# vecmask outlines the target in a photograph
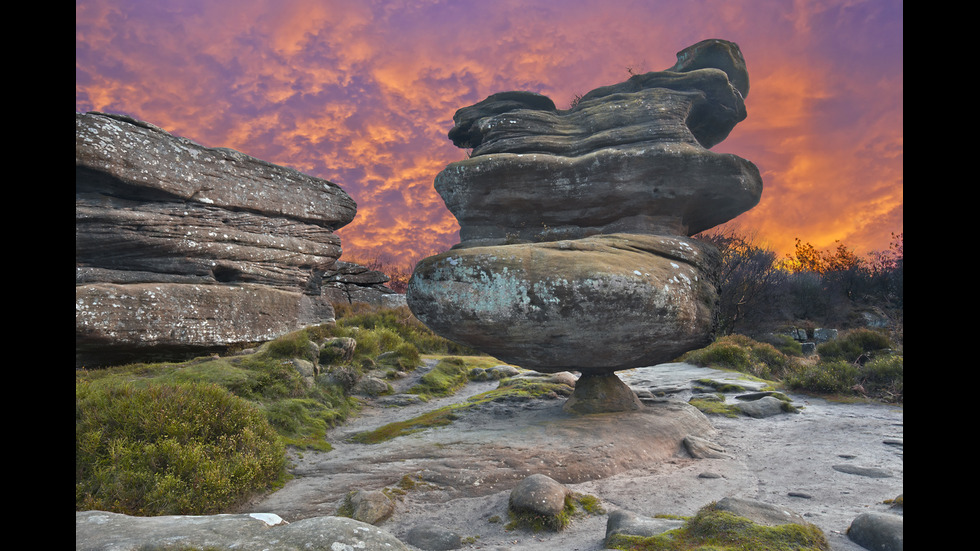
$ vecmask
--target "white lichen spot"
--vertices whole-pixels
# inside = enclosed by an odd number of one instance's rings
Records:
[[[284,522],[282,518],[275,514],[271,513],[250,513],[249,517],[262,521],[271,526],[279,524]]]

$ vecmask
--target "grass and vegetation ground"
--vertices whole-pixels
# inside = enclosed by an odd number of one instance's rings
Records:
[[[446,426],[456,420],[462,412],[498,400],[518,400],[536,398],[555,398],[572,395],[573,387],[541,378],[503,378],[496,389],[472,396],[464,401],[435,409],[417,416],[356,434],[350,438],[351,442],[362,444],[377,444],[402,436],[434,427]],[[422,377],[422,382],[410,391],[429,396],[432,388],[442,389],[460,386],[460,379],[464,383],[469,380],[467,374],[473,369],[501,364],[489,356],[469,356],[461,357],[451,356],[442,360],[428,373]],[[426,380],[427,377],[440,382],[437,386]]]
[[[228,510],[253,494],[272,490],[286,480],[285,447],[330,450],[326,432],[356,414],[361,404],[351,393],[353,384],[367,372],[392,374],[416,369],[424,357],[439,360],[411,391],[426,399],[452,394],[468,381],[469,373],[476,367],[486,368],[501,363],[432,334],[407,308],[337,307],[337,323],[307,328],[251,349],[178,363],[138,364],[76,371],[76,510],[98,509],[136,515],[207,514]],[[828,396],[902,402],[902,356],[882,334],[858,329],[817,348],[818,357],[804,358],[792,340],[763,343],[737,335],[723,338],[682,358],[694,364],[735,370],[776,382],[784,388]],[[358,442],[373,443],[452,422],[463,408],[476,407],[488,401],[567,396],[572,388],[543,379],[518,377],[501,380],[498,388],[462,402],[356,436]],[[314,344],[337,338],[353,338],[358,342],[352,357],[340,359],[324,353]],[[300,374],[296,361],[320,362],[320,373],[314,377]]]
[[[378,309],[365,306],[338,306],[336,322],[294,332],[258,347],[223,356],[210,356],[179,363],[138,364],[76,371],[76,509],[98,509],[130,514],[206,514],[225,510],[254,493],[267,491],[285,482],[285,446],[329,451],[326,432],[355,414],[361,405],[350,393],[353,384],[369,370],[391,373],[417,368],[422,354],[474,353],[433,334],[404,308]],[[354,337],[357,343],[353,356],[335,364],[322,363],[316,343],[341,337]],[[461,382],[430,378],[421,392],[427,395],[452,392]],[[319,375],[305,377],[296,366],[296,361],[321,362]]]
[[[796,392],[811,394],[838,400],[868,400],[899,404],[903,404],[903,354],[884,332],[867,329],[855,329],[844,332],[836,339],[817,345],[815,356],[804,357],[799,344],[788,337],[773,337],[770,342],[761,342],[742,335],[732,335],[721,337],[707,347],[687,353],[681,359],[695,365],[732,370],[775,383],[779,387]]]

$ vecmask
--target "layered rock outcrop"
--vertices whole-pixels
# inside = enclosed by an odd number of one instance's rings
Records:
[[[165,354],[197,353],[230,345],[268,340],[298,328],[334,318],[331,301],[350,299],[349,288],[378,288],[387,280],[382,274],[361,274],[350,264],[337,262],[343,250],[335,231],[352,221],[357,210],[354,200],[336,184],[224,148],[207,148],[132,117],[94,113],[76,113],[76,364],[89,366]]]
[[[640,404],[613,372],[667,361],[688,350],[708,344],[714,325],[716,250],[690,236],[727,221],[753,207],[760,199],[763,181],[755,165],[736,156],[708,151],[746,117],[747,71],[737,44],[710,39],[679,52],[677,64],[665,71],[636,75],[624,82],[590,91],[568,110],[558,110],[546,96],[528,92],[504,92],[457,111],[449,137],[458,147],[473,148],[469,159],[448,165],[435,179],[435,187],[460,224],[460,243],[445,253],[420,261],[408,286],[407,302],[417,317],[437,333],[523,367],[548,372],[581,371],[580,387],[569,401],[570,408],[581,412],[638,408]],[[588,377],[606,377],[601,383]]]

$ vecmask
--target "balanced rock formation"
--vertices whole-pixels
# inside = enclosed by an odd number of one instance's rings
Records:
[[[469,159],[448,165],[435,179],[435,187],[460,225],[460,243],[448,251],[419,262],[408,285],[407,301],[414,314],[435,332],[516,365],[543,372],[578,371],[583,375],[566,409],[581,413],[637,409],[641,403],[613,372],[663,362],[710,342],[715,321],[717,251],[690,236],[732,219],[758,203],[762,188],[760,172],[752,163],[733,155],[710,152],[746,116],[744,97],[748,91],[748,75],[737,44],[708,39],[678,53],[678,64],[665,71],[636,75],[622,83],[592,90],[569,110],[558,110],[548,97],[529,92],[504,92],[457,111],[449,136],[458,147],[473,148]]]
[[[334,319],[331,302],[351,296],[347,288],[381,287],[383,274],[357,274],[361,281],[350,281],[356,271],[349,264],[337,262],[343,249],[335,230],[353,221],[357,204],[338,185],[225,148],[207,148],[171,134],[151,124],[124,116],[93,113],[76,113],[76,364],[89,366],[148,357],[153,354],[199,353],[236,344],[268,340],[304,326]]]

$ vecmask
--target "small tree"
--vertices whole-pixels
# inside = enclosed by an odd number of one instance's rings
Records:
[[[859,281],[863,274],[864,268],[864,263],[854,252],[838,240],[834,252],[824,256],[823,280],[828,289],[835,290],[841,295],[851,300],[855,298],[854,293]]]
[[[879,301],[890,303],[900,309],[903,305],[904,245],[904,233],[892,234],[892,241],[887,251],[872,251],[868,256],[866,275],[866,293]]]
[[[721,253],[722,263],[718,281],[720,297],[719,302],[719,330],[724,334],[731,334],[748,323],[760,321],[771,313],[769,307],[773,305],[778,294],[784,277],[778,266],[776,253],[754,243],[751,239],[732,230],[725,230],[702,234],[699,238],[715,245]]]

